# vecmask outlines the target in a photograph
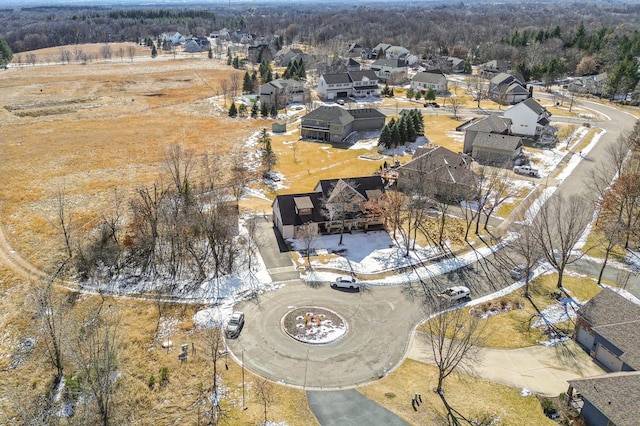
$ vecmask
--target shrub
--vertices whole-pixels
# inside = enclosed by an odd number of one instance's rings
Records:
[[[541,404],[542,406],[543,411],[546,416],[549,416],[555,413],[556,411],[553,401],[549,399],[544,399]]]

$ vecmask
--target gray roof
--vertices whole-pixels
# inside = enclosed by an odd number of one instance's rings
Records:
[[[351,80],[355,82],[357,82],[362,81],[365,77],[372,81],[376,82],[377,84],[378,78],[374,71],[372,70],[361,70],[359,71],[349,71],[348,74]]]
[[[335,106],[321,106],[302,117],[302,120],[316,120],[330,122],[339,122],[342,124],[346,124],[355,119],[386,118],[385,115],[376,109],[372,108],[362,108],[347,110],[341,107]]]
[[[338,122],[344,125],[348,123],[353,120],[353,116],[346,109],[336,106],[321,106],[302,117],[302,120],[316,120],[328,122]]]
[[[446,81],[446,77],[440,72],[420,72],[415,74],[411,81],[413,81],[425,83],[438,84],[442,83],[443,80]]]
[[[528,90],[518,82],[512,82],[508,87],[506,91],[506,94],[514,95],[521,94],[521,95],[528,94]]]
[[[492,114],[478,120],[474,120],[466,125],[466,126],[460,130],[470,131],[474,131],[488,133],[498,133],[502,134],[508,132],[511,126],[512,122],[510,119],[499,116],[495,114]]]
[[[496,85],[509,84],[513,82],[516,82],[521,83],[515,76],[503,72],[498,74],[490,80],[490,83]]]
[[[592,329],[623,352],[619,357],[625,363],[635,369],[640,370],[640,306],[609,288],[605,288],[597,295],[590,300],[578,310],[578,315],[591,325]]]
[[[397,170],[401,171],[405,170],[428,174],[435,180],[444,182],[468,184],[473,183],[474,175],[470,168],[470,158],[463,154],[454,152],[443,147],[435,146],[417,149],[413,159],[409,162],[400,166]]]
[[[400,59],[377,59],[377,60],[373,62],[371,66],[374,67],[382,67],[384,66],[394,68],[403,68],[407,66],[406,62],[404,60]]]
[[[588,401],[611,421],[615,426],[636,426],[640,417],[640,404],[638,404],[638,397],[640,394],[640,372],[621,372],[591,377],[569,380],[568,383],[582,395],[584,400]]]
[[[379,194],[384,192],[384,184],[380,175],[373,175],[371,176],[337,179],[321,180],[318,183],[321,189],[320,193],[327,199],[340,180],[342,180],[350,186],[357,192],[368,200],[370,195]]]
[[[522,146],[522,138],[517,136],[513,136],[494,133],[479,133],[473,141],[473,147],[480,147],[503,150],[512,152]]]
[[[328,85],[329,84],[340,84],[351,83],[351,80],[348,74],[349,73],[335,73],[331,74],[323,74],[322,77]]]
[[[524,104],[533,111],[538,115],[539,115],[547,111],[544,107],[539,104],[534,98],[528,98],[520,103]]]

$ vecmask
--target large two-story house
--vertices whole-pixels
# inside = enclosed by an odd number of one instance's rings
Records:
[[[363,230],[382,229],[384,224],[383,203],[383,198],[385,190],[381,176],[367,176],[363,177],[323,180],[319,181],[312,192],[282,195],[278,195],[272,205],[272,214],[274,226],[285,239],[301,237],[301,227],[310,223],[321,234],[347,232],[354,230]]]
[[[511,125],[510,130],[512,134],[536,138],[543,134],[549,128],[551,113],[534,99],[530,97],[523,101],[509,108],[503,113],[503,117],[511,121]]]
[[[385,123],[386,116],[376,109],[370,108],[364,108],[348,110],[338,106],[322,106],[312,111],[301,118],[301,137],[304,139],[309,139],[337,143],[343,142],[352,132],[361,131],[381,130]]]
[[[435,94],[442,95],[448,93],[448,86],[446,78],[442,72],[433,70],[435,71],[429,71],[419,72],[415,74],[411,81],[411,88],[416,91],[420,91],[424,92],[430,89],[434,90]]]
[[[408,65],[406,61],[402,59],[378,59],[371,64],[370,69],[374,71],[379,80],[386,81],[390,79],[393,79],[397,81],[405,81],[407,78]]]
[[[531,94],[524,84],[518,78],[513,75],[505,73],[499,73],[490,80],[488,92],[490,99],[498,103],[506,105],[512,104],[516,104],[528,98]]]
[[[320,99],[326,100],[330,100],[352,96],[358,97],[375,96],[380,96],[380,90],[378,84],[378,78],[373,70],[366,70],[362,71],[351,71],[343,73],[331,74],[322,74],[318,80],[317,92]]]
[[[260,87],[259,93],[261,105],[263,104],[270,108],[274,103],[278,109],[284,108],[289,103],[293,103],[293,102],[306,104],[310,99],[310,92],[304,85],[302,82],[292,79],[276,79],[265,84]]]

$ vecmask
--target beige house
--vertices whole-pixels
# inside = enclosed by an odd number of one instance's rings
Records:
[[[472,159],[467,155],[454,152],[442,147],[430,145],[416,150],[411,161],[401,166],[397,169],[398,174],[397,185],[398,190],[405,192],[412,192],[416,184],[420,186],[421,195],[426,195],[432,198],[443,199],[449,201],[459,201],[468,197],[475,192],[475,176],[471,168]]]
[[[443,73],[439,71],[423,71],[415,74],[411,81],[411,88],[416,91],[426,91],[430,89],[434,90],[436,94],[441,95],[448,93],[448,87],[447,80]]]

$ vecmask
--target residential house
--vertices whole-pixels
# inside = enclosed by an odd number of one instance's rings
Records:
[[[419,72],[414,75],[411,81],[411,88],[416,91],[420,91],[424,92],[430,89],[434,90],[436,94],[441,95],[448,93],[448,87],[447,80],[443,73],[439,71],[425,71],[423,72]]]
[[[518,136],[479,132],[473,142],[472,155],[473,159],[482,164],[492,165],[510,168],[513,165],[514,161],[521,153],[523,145],[522,138]]]
[[[296,48],[284,48],[278,51],[274,57],[274,60],[278,66],[284,67],[288,66],[291,61],[299,61],[301,58],[303,62],[309,61],[309,55],[305,53],[300,49]]]
[[[278,109],[284,108],[288,103],[301,103],[305,104],[309,102],[310,98],[310,92],[304,85],[302,82],[292,79],[276,79],[265,84],[260,87],[259,93],[261,105],[265,104],[269,107],[275,103]]]
[[[173,46],[184,44],[185,40],[186,40],[184,36],[178,32],[176,32],[172,34],[166,34],[166,33],[162,35],[162,42],[166,41],[170,42]]]
[[[568,90],[573,93],[588,94],[600,97],[606,94],[607,73],[603,73],[595,75],[574,78],[568,85]]]
[[[360,57],[363,59],[367,60],[376,59],[377,54],[378,53],[372,50],[374,49],[368,48],[364,48],[361,50]]]
[[[358,43],[350,43],[347,48],[347,50],[345,56],[350,57],[360,57],[364,49],[363,46]]]
[[[466,134],[464,135],[463,152],[469,155],[473,150],[473,142],[479,133],[494,133],[502,135],[506,135],[510,134],[511,120],[503,118],[496,114],[492,114],[485,117],[479,118],[475,118],[463,124],[455,129],[458,131],[462,131]]]
[[[551,114],[547,109],[542,106],[533,98],[527,98],[527,99],[509,108],[503,113],[503,117],[511,120],[511,134],[520,135],[536,138],[542,135],[549,127]]]
[[[516,77],[510,74],[504,73],[500,73],[491,79],[489,83],[489,89],[488,93],[490,98],[496,102],[507,105],[510,104],[516,104],[530,97],[530,93],[522,82]]]
[[[298,194],[278,195],[272,204],[273,222],[283,238],[301,238],[301,227],[306,224],[311,224],[317,233],[329,233],[350,232],[354,230],[360,230],[383,229],[384,222],[383,205],[383,199],[385,190],[381,176],[366,176],[353,178],[322,180],[318,182],[313,192]]]
[[[637,400],[640,393],[640,371],[621,372],[590,377],[569,380],[568,401],[582,400],[581,415],[585,422],[586,426],[637,426],[640,418],[640,405]]]
[[[377,59],[371,64],[370,69],[374,71],[379,80],[385,81],[391,79],[397,82],[401,82],[407,80],[407,74],[408,64],[403,59]]]
[[[197,53],[204,52],[208,51],[211,47],[210,41],[205,37],[192,37],[185,39],[184,46],[184,51],[188,53]]]
[[[348,72],[355,71],[360,71],[362,67],[360,63],[354,59],[352,58],[348,58],[345,65]]]
[[[492,77],[498,74],[502,73],[506,73],[510,70],[510,66],[509,62],[501,59],[495,59],[479,65],[478,68],[480,74],[487,77]]]
[[[465,68],[465,60],[455,57],[447,57],[443,59],[444,67],[441,69],[445,72],[450,73],[463,73]]]
[[[343,142],[346,137],[353,132],[362,131],[381,130],[385,123],[386,116],[376,109],[366,108],[347,110],[341,107],[322,106],[307,114],[301,118],[301,137],[307,139],[317,140],[335,143]]]
[[[263,61],[269,62],[273,59],[273,55],[268,43],[266,42],[262,42],[260,43],[247,46],[247,61],[254,63],[260,63]]]
[[[223,28],[223,29],[210,33],[209,38],[214,39],[215,39],[219,38],[225,40],[229,40],[231,36],[230,37],[230,32],[227,28]]]
[[[411,161],[397,168],[398,175],[397,182],[397,188],[402,191],[410,192],[416,184],[421,185],[421,192],[426,191],[429,198],[442,199],[453,202],[461,201],[476,191],[474,174],[471,168],[472,159],[467,155],[454,152],[442,147],[429,145],[416,150]]]
[[[318,80],[317,93],[319,98],[325,100],[330,100],[352,96],[358,97],[375,96],[380,96],[380,91],[378,84],[378,78],[373,70],[367,70],[363,71],[350,71],[345,73],[331,74],[322,74]]]
[[[575,340],[609,371],[640,371],[640,304],[626,298],[611,289],[606,288],[586,303],[577,312],[577,316],[574,336]]]
[[[380,43],[374,47],[372,51],[376,52],[376,57],[381,50],[383,52],[383,56],[377,59],[385,58],[386,59],[401,59],[405,60],[410,54],[409,50],[401,46],[396,46],[385,43]]]

